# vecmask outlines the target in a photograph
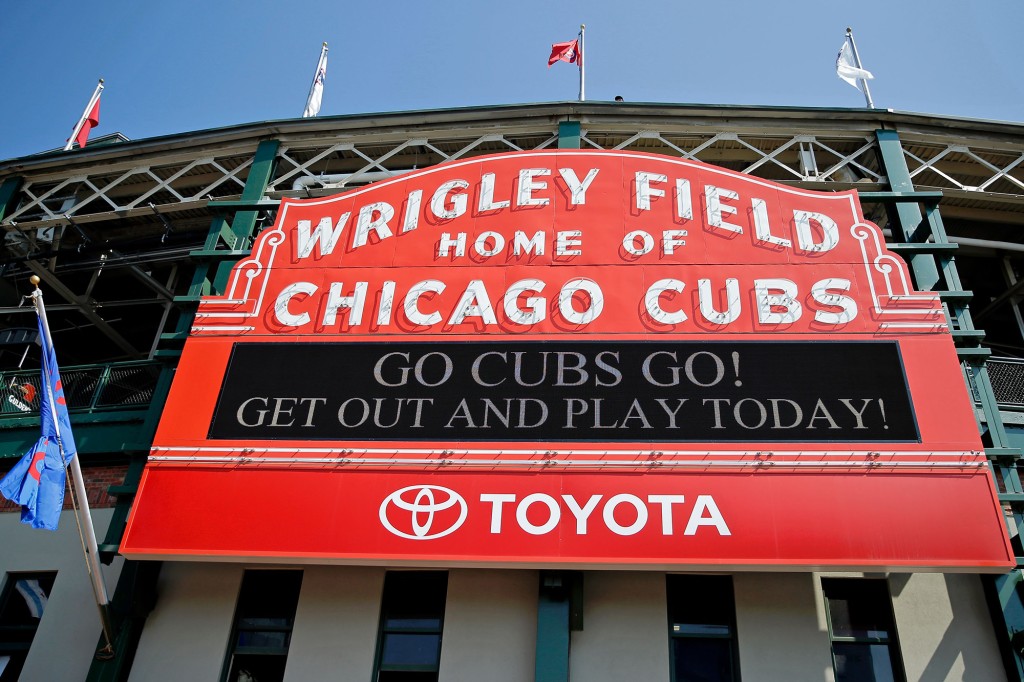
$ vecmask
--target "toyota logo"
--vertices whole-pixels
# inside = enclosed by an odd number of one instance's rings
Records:
[[[459,528],[467,518],[468,508],[466,501],[457,493],[447,488],[433,485],[414,485],[403,488],[392,493],[382,502],[379,512],[380,521],[390,532],[400,537],[413,540],[428,540],[443,537],[450,534]],[[396,523],[402,528],[396,527]]]

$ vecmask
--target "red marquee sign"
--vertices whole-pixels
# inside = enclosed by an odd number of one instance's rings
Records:
[[[503,154],[448,163],[322,200],[283,200],[273,227],[259,235],[250,258],[236,264],[225,295],[203,299],[179,365],[121,551],[139,558],[221,557],[396,564],[790,567],[1002,570],[1013,557],[941,304],[936,294],[913,291],[905,262],[887,250],[879,228],[863,219],[856,192],[811,193],[691,161],[638,153],[554,150]]]

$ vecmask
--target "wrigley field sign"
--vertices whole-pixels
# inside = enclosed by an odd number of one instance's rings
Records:
[[[762,570],[766,567],[999,571],[1012,562],[1000,512],[942,306],[935,293],[914,291],[905,262],[887,250],[880,228],[864,220],[856,192],[809,192],[693,161],[629,152],[553,150],[501,154],[451,162],[319,200],[282,200],[274,225],[259,235],[248,258],[236,264],[223,295],[203,298],[181,358],[122,547],[127,556],[421,565],[704,567]],[[303,524],[252,499],[301,499]]]

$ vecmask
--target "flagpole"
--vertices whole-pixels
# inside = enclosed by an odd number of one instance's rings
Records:
[[[579,101],[585,101],[585,75],[584,68],[585,52],[584,48],[585,24],[581,24],[579,47],[579,68],[580,76],[579,97]]]
[[[73,129],[72,133],[66,145],[63,150],[67,151],[71,149],[84,123],[91,112],[95,103],[99,98],[101,93],[104,88],[104,79],[100,78],[97,86],[82,115]]]
[[[864,68],[861,62],[853,36],[852,28],[847,27],[846,34],[851,46],[856,66],[859,70]],[[863,90],[866,100],[868,108],[875,108],[870,92],[867,80],[862,78],[863,79],[859,79],[863,86]]]
[[[80,527],[85,529],[84,545],[87,566],[95,598],[99,611],[103,633],[107,643],[105,649],[106,654],[113,655],[113,639],[108,610],[109,601],[98,558],[98,545],[78,456],[73,456],[69,465],[76,497],[80,500],[75,510]],[[39,287],[40,278],[34,275],[29,279],[36,288],[31,295],[44,332],[43,360],[44,366],[49,362],[47,348],[53,349],[52,338],[43,302],[42,292]],[[49,383],[50,368],[46,367],[47,381],[43,387],[47,395],[61,458],[64,460],[64,447],[61,438],[58,414],[54,401],[53,390]],[[95,97],[102,88],[102,80]]]

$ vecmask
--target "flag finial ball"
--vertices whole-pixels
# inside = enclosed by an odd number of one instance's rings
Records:
[[[40,278],[36,275],[32,275],[29,279],[32,284],[37,287],[40,283]]]

